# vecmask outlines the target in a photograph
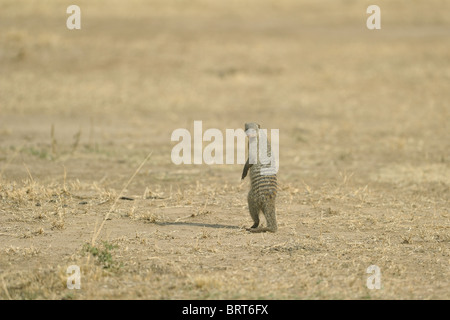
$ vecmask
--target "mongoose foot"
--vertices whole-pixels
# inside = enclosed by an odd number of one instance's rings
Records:
[[[246,229],[249,231],[253,233],[255,233],[270,232],[274,233],[278,230],[275,228],[261,227],[263,228],[254,228]]]

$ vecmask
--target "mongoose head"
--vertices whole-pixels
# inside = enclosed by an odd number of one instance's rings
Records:
[[[245,131],[248,137],[251,138],[257,137],[259,132],[260,126],[260,125],[254,122],[250,122],[252,123],[245,123]]]

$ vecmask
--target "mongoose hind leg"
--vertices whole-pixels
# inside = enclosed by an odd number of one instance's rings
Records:
[[[260,209],[254,199],[255,198],[252,192],[250,191],[248,195],[248,201],[249,211],[252,219],[254,223],[251,227],[250,229],[254,229],[258,227],[260,222],[259,213]]]
[[[277,224],[275,210],[275,206],[274,199],[270,199],[269,201],[266,201],[262,208],[263,213],[265,217],[267,223],[267,227],[265,227],[252,229],[248,230],[255,233],[264,232],[276,232],[277,230]]]
[[[275,232],[277,231],[277,224],[275,206],[275,197],[273,196],[269,196],[267,200],[264,203],[262,210],[265,217],[267,223],[267,227],[268,231]]]

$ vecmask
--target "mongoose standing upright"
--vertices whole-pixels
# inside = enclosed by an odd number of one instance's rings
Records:
[[[275,202],[277,191],[277,178],[270,147],[266,136],[260,130],[260,125],[256,123],[245,123],[245,131],[249,139],[249,158],[244,167],[242,175],[243,180],[250,169],[251,188],[248,194],[248,203],[250,215],[254,223],[248,230],[252,232],[277,232],[277,224],[275,208]],[[260,221],[259,215],[261,210],[265,217],[267,223],[267,227],[259,227]],[[260,139],[264,139],[267,147],[260,143]]]

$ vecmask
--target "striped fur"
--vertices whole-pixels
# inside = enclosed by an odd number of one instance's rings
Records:
[[[277,191],[277,177],[273,170],[272,163],[262,164],[258,156],[256,164],[250,164],[248,159],[243,171],[242,178],[243,180],[249,170],[250,172],[251,188],[248,194],[248,202],[250,214],[254,223],[248,231],[255,232],[277,232],[277,224],[275,208],[275,203]],[[245,127],[246,131],[250,129],[255,130],[257,139],[264,136],[259,133],[259,125],[255,123],[246,123]],[[260,221],[259,215],[262,211],[267,223],[267,227],[259,227]],[[267,155],[270,159],[271,153],[270,146],[267,140]],[[257,144],[259,152],[259,139]]]

